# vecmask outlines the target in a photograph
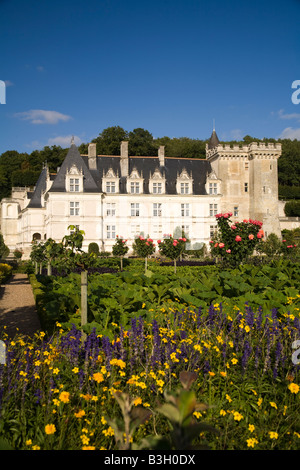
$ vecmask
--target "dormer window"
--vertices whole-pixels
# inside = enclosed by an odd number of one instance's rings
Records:
[[[221,192],[221,181],[217,176],[214,170],[213,169],[211,173],[207,175],[206,186],[205,184],[207,194],[212,195],[219,195]]]
[[[83,192],[83,175],[82,170],[79,170],[76,165],[74,165],[67,171],[66,176],[66,190],[70,192]]]
[[[70,178],[70,192],[79,192],[79,186],[80,188],[79,181],[80,181],[79,178]]]
[[[164,194],[165,192],[165,176],[161,173],[159,169],[157,168],[151,176],[150,174],[149,185],[149,192],[153,194]]]
[[[132,193],[139,194],[140,192],[140,183],[138,182],[131,182],[130,185],[130,193],[131,193],[134,194]]]
[[[109,194],[115,194],[119,192],[119,179],[118,174],[115,174],[111,167],[106,173],[103,170],[102,185],[102,191]]]
[[[179,194],[192,194],[193,192],[193,183],[192,174],[189,175],[185,169],[183,169],[180,175],[178,173],[177,176],[177,182],[176,187],[178,195]]]
[[[140,175],[136,168],[134,168],[131,173],[129,177],[127,179],[127,192],[133,194],[139,194],[143,193],[143,177],[142,172]]]
[[[106,192],[109,193],[116,193],[116,183],[113,181],[107,181],[106,184]]]

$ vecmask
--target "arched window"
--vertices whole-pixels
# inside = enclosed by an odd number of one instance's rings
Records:
[[[41,234],[39,233],[34,233],[32,239],[34,241],[41,240]]]

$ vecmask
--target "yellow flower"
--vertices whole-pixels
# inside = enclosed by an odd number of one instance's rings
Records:
[[[255,426],[251,424],[250,423],[248,428],[250,432],[253,432],[255,430]]]
[[[271,439],[278,439],[278,433],[276,432],[269,432],[269,435]]]
[[[116,365],[120,367],[122,369],[126,367],[126,363],[123,361],[119,359],[112,359],[110,362],[111,365]]]
[[[261,397],[260,397],[257,403],[258,407],[259,406],[262,404],[263,400]]]
[[[103,416],[101,418],[101,422],[103,425],[107,424],[107,422]]]
[[[32,445],[32,440],[30,439],[28,440],[26,440],[25,444],[26,442],[26,445],[30,446],[28,445]]]
[[[243,415],[236,411],[235,411],[233,415],[234,416],[234,420],[239,421],[242,419],[243,419]]]
[[[93,446],[84,446],[83,445],[82,450],[94,450],[97,449]]]
[[[223,371],[221,371],[220,374],[221,376],[226,377],[227,374],[225,370],[225,372]]]
[[[259,444],[258,443],[257,439],[253,438],[249,438],[251,439],[247,439],[247,446],[250,447],[254,447],[255,444]]]
[[[69,392],[64,391],[60,393],[59,397],[60,401],[64,402],[62,403],[67,403],[69,402],[70,394]]]
[[[235,358],[234,358],[231,360],[232,364],[237,364],[238,362],[239,361]]]
[[[109,426],[110,427],[106,430],[103,430],[102,432],[106,437],[113,436],[114,436],[114,432],[113,428]]]
[[[220,415],[223,416],[227,415],[226,414],[226,411],[222,409],[220,411]]]
[[[85,411],[83,410],[79,410],[79,411],[74,413],[74,416],[78,418],[80,418],[84,416],[85,415]]]
[[[270,402],[271,407],[275,407],[273,408],[277,409],[277,406],[275,402]]]
[[[32,445],[32,450],[40,450],[40,446],[36,445],[34,445],[33,447]]]
[[[90,439],[84,434],[80,436],[81,440],[82,440],[82,444],[87,445],[89,444]]]
[[[297,394],[299,391],[299,385],[298,385],[294,383],[290,383],[288,386],[288,387],[291,392],[292,393]]]
[[[45,433],[49,435],[54,434],[56,432],[56,428],[54,424],[49,424],[45,426]]]
[[[208,372],[211,377],[215,376],[215,373],[210,371]]]
[[[232,400],[228,394],[226,394],[226,399],[230,402],[232,402]]]
[[[102,373],[98,372],[96,373],[94,373],[92,377],[95,381],[99,383],[103,381],[104,381],[104,377]]]
[[[72,370],[73,373],[78,373],[79,372],[79,368],[78,367],[74,367]]]
[[[57,375],[59,373],[59,369],[58,368],[54,368],[56,369],[53,369],[53,374]]]
[[[199,412],[196,411],[192,414],[197,418],[203,417],[201,416],[203,415]]]
[[[137,406],[141,404],[142,404],[142,399],[139,397],[134,400],[134,405]]]

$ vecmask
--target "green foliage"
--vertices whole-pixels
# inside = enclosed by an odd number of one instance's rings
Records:
[[[0,259],[5,257],[8,256],[9,252],[9,248],[5,245],[4,239],[2,234],[0,232]]]
[[[121,237],[118,237],[117,235],[115,243],[112,248],[112,252],[114,256],[123,257],[128,252],[129,248],[126,244],[127,240],[125,240]]]
[[[300,217],[300,201],[287,201],[284,208],[285,215],[288,217]]]
[[[94,242],[93,242],[89,244],[88,249],[88,253],[96,253],[94,254],[99,255],[99,247],[98,243]]]

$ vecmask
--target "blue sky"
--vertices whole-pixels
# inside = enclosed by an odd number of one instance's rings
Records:
[[[70,1],[46,0],[0,0],[0,79],[6,82],[6,104],[0,104],[0,154],[7,150],[26,152],[56,144],[66,148],[74,134],[76,143],[89,142],[107,127],[118,125],[129,131],[139,127],[147,129],[155,137],[187,137],[205,139],[210,136],[215,118],[217,134],[221,140],[240,139],[244,136],[300,139],[300,106],[292,103],[292,82],[300,79],[300,0],[205,1],[199,0],[74,0]]]

